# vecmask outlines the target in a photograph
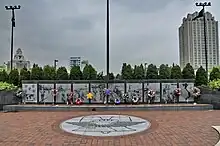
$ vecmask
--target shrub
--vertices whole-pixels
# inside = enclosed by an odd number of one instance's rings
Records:
[[[0,91],[9,91],[17,89],[17,86],[15,86],[12,84],[11,84],[4,82],[0,82]]]
[[[211,81],[208,83],[208,85],[209,87],[213,89],[219,89],[220,87],[220,79],[215,80]]]

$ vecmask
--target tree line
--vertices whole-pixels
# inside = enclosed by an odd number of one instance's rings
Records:
[[[19,71],[17,69],[13,69],[10,73],[3,71],[0,72],[0,81],[9,83],[13,84],[17,86],[21,86],[21,81],[24,80],[105,80],[107,75],[103,75],[103,72],[97,73],[96,69],[90,64],[88,64],[81,70],[79,66],[75,66],[71,68],[70,73],[68,73],[66,67],[60,67],[56,70],[55,67],[48,65],[43,66],[45,67],[41,67],[35,63],[30,71],[24,68]],[[135,80],[148,79],[195,79],[195,83],[197,86],[202,85],[207,85],[208,82],[205,69],[201,67],[197,70],[195,75],[193,67],[189,63],[181,70],[180,66],[173,64],[172,66],[161,64],[159,68],[153,64],[149,64],[146,68],[142,65],[144,64],[136,65],[133,67],[129,64],[123,63],[120,74],[115,75],[112,73],[109,74],[109,80],[130,80],[137,79]],[[220,78],[220,73],[219,69],[214,68],[210,75],[210,79],[214,80]]]

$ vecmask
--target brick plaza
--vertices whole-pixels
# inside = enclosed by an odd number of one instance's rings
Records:
[[[117,111],[105,112],[94,112],[90,111],[84,112],[79,112],[74,111],[70,112],[22,112],[4,113],[0,113],[0,146],[213,146],[219,141],[219,134],[210,126],[220,126],[220,111],[133,111],[121,112]],[[59,128],[59,124],[63,121],[74,117],[86,115],[90,115],[93,114],[118,114],[129,115],[143,118],[151,122],[151,126],[148,130],[138,133],[132,135],[115,137],[92,137],[76,135],[64,132]]]

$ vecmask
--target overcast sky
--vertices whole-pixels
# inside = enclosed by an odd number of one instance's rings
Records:
[[[5,10],[4,5],[20,4],[22,8],[16,11],[16,22],[14,44],[14,49],[21,48],[24,52],[25,57],[33,63],[42,65],[47,64],[53,64],[54,58],[59,60],[58,66],[68,66],[68,60],[70,56],[80,56],[87,60],[96,67],[98,71],[106,71],[106,51],[105,38],[106,0],[0,0],[0,19],[0,62],[2,62],[10,60],[10,56],[11,12]],[[111,22],[110,39],[110,71],[116,73],[120,72],[122,63],[125,62],[132,64],[151,63],[158,65],[162,63],[172,64],[173,62],[178,63],[178,28],[182,22],[182,18],[188,14],[201,9],[195,6],[195,0],[110,0],[110,18]],[[219,0],[212,0],[212,7],[205,9],[212,13],[218,21],[220,19]]]

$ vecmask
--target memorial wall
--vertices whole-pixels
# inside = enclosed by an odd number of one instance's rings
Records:
[[[74,95],[74,100],[79,97],[83,99],[85,104],[88,102],[86,96],[90,91],[93,94],[94,98],[92,99],[92,103],[102,103],[107,100],[104,91],[107,85],[105,81],[49,81],[42,80],[44,81],[34,81],[28,80],[26,81],[22,81],[22,90],[25,95],[24,102],[29,103],[52,103],[54,99],[53,97],[54,95],[52,90],[55,89],[58,91],[56,95],[56,103],[66,103],[67,97],[71,91]],[[134,97],[138,97],[142,103],[147,103],[147,90],[153,90],[156,94],[155,99],[155,103],[164,103],[167,97],[171,95],[175,89],[179,87],[181,90],[181,95],[179,98],[179,102],[186,102],[186,98],[188,97],[188,93],[194,85],[194,80],[145,80],[141,81],[110,81],[108,84],[112,94],[110,98],[109,96],[109,100],[116,98],[122,98],[125,92],[130,96]],[[188,101],[189,102],[193,101],[193,98],[189,98]]]

